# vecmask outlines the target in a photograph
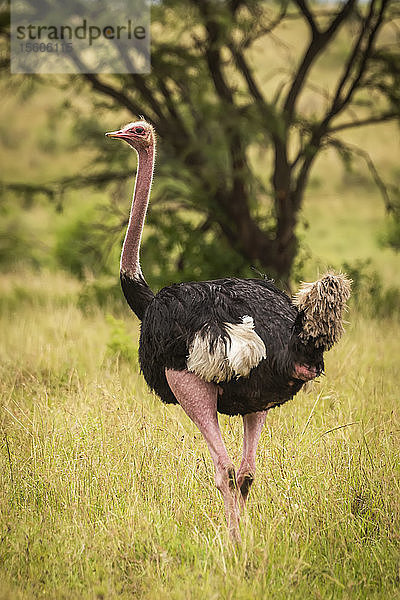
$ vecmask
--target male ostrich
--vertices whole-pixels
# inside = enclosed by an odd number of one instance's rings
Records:
[[[139,260],[139,250],[152,181],[155,152],[155,134],[152,125],[142,120],[127,125],[118,131],[107,133],[108,137],[123,139],[137,151],[138,167],[131,211],[121,257],[120,274],[122,290],[130,307],[141,321],[139,360],[145,380],[165,403],[178,403],[199,429],[206,441],[215,467],[215,482],[223,497],[228,526],[233,539],[239,539],[239,512],[244,506],[254,477],[256,449],[268,410],[291,399],[306,382],[321,374],[324,367],[323,352],[331,348],[343,332],[342,313],[350,293],[350,283],[343,274],[328,273],[315,283],[304,285],[293,301],[269,280],[229,278],[210,281],[182,283],[166,287],[154,295],[142,275]],[[244,427],[243,457],[237,473],[225,447],[218,424],[217,411],[229,415],[242,415]]]

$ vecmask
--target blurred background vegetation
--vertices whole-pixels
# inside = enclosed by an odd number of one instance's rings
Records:
[[[118,260],[127,219],[135,171],[135,157],[126,146],[107,140],[103,133],[143,115],[155,124],[158,134],[158,159],[142,254],[142,268],[152,288],[157,288],[175,281],[228,276],[254,276],[253,266],[285,286],[330,267],[346,269],[355,281],[356,294],[372,298],[373,310],[394,310],[398,303],[399,195],[399,6],[394,1],[309,4],[302,2],[216,1],[188,2],[168,0],[152,6],[152,72],[147,75],[9,75],[7,61],[7,7],[2,12],[3,69],[1,83],[2,106],[0,128],[2,174],[1,179],[0,270],[60,270],[83,282],[82,304],[101,303],[118,297]]]

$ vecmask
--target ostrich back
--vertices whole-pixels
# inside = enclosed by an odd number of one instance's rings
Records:
[[[303,357],[297,336],[294,332],[298,311],[288,296],[277,288],[271,281],[258,279],[223,279],[211,281],[175,284],[162,289],[149,304],[142,322],[139,353],[140,366],[148,385],[167,403],[177,403],[165,378],[165,369],[186,370],[188,357],[194,337],[207,326],[210,346],[222,335],[229,342],[229,335],[226,330],[226,324],[243,324],[243,317],[252,317],[255,331],[265,344],[266,357],[246,376],[219,382],[218,411],[227,414],[244,414],[266,409],[280,404],[291,398],[300,389],[304,382],[292,377],[294,361],[312,362],[305,347]]]

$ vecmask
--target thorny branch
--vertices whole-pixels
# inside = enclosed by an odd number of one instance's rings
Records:
[[[386,208],[389,212],[393,212],[397,209],[391,200],[389,190],[394,189],[392,186],[388,186],[380,175],[376,166],[369,153],[366,151],[353,144],[345,143],[337,138],[330,136],[326,138],[325,144],[337,149],[340,154],[354,155],[358,156],[363,159],[377,187],[378,188],[385,203]]]
[[[62,178],[56,181],[50,182],[43,184],[33,184],[6,182],[0,182],[0,192],[8,191],[19,195],[25,198],[30,199],[38,195],[44,195],[51,201],[60,201],[65,190],[80,189],[86,187],[97,187],[111,182],[120,181],[124,181],[132,177],[131,171],[106,171],[98,173],[82,176],[78,175]]]

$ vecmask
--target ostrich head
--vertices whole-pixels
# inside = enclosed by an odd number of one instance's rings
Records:
[[[105,135],[112,138],[116,138],[124,140],[137,151],[146,150],[155,144],[155,134],[152,126],[144,120],[129,123],[119,130],[107,133]]]
[[[343,324],[343,314],[347,309],[346,304],[350,296],[352,282],[345,274],[329,271],[317,281],[312,283],[304,283],[293,299],[299,310],[298,327],[298,337],[305,344],[312,344],[316,349],[329,350],[338,340],[344,331]]]

